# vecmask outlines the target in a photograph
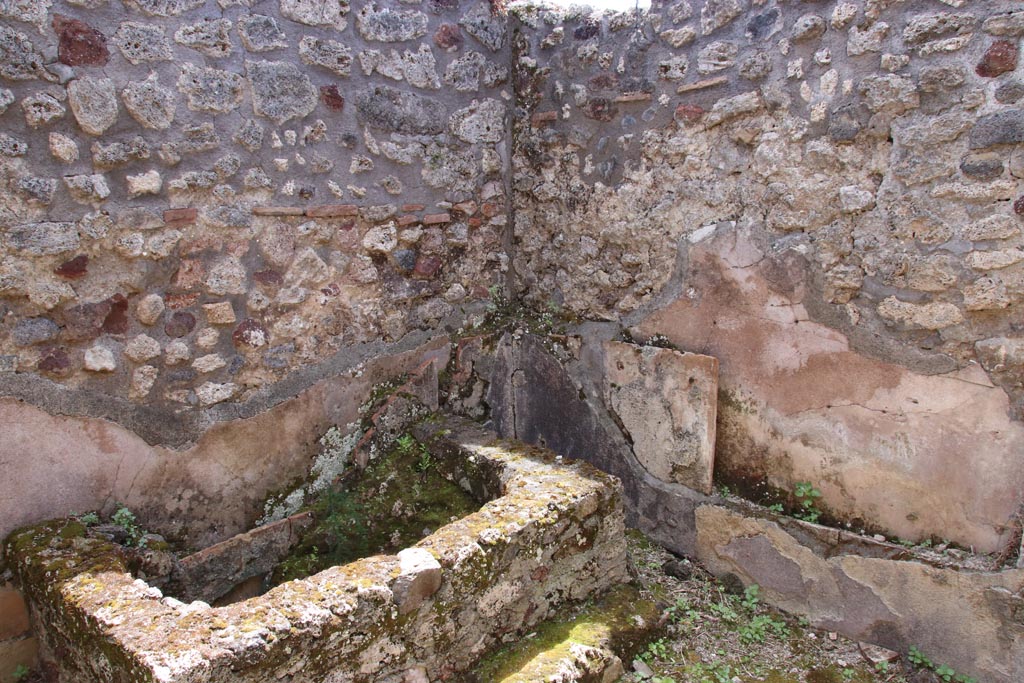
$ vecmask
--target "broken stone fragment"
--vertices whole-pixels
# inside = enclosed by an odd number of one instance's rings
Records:
[[[30,80],[45,77],[45,72],[43,68],[44,60],[27,36],[4,25],[0,25],[0,76],[12,80]],[[55,80],[51,78],[46,80]]]
[[[493,12],[489,2],[478,2],[460,19],[459,24],[465,31],[493,52],[498,51],[505,44],[507,29],[507,22],[500,12]]]
[[[79,203],[90,204],[101,202],[111,194],[104,175],[100,174],[87,175],[64,176],[64,181],[72,198]]]
[[[237,23],[239,35],[245,48],[252,52],[263,52],[288,47],[287,39],[274,17],[258,14],[241,16]]]
[[[189,64],[184,64],[177,85],[179,91],[186,95],[189,108],[195,111],[207,111],[219,114],[234,111],[242,102],[244,81],[241,75],[232,72],[210,68],[202,68]]]
[[[349,0],[280,0],[279,6],[282,16],[298,23],[313,26],[332,26],[339,31],[344,30],[347,24],[346,16],[349,11]]]
[[[87,350],[84,355],[84,366],[86,370],[93,372],[111,372],[117,369],[117,364],[114,355],[110,349],[100,345],[95,345]]]
[[[882,301],[878,308],[878,312],[883,318],[909,326],[935,330],[943,329],[960,323],[964,320],[962,313],[955,305],[944,302],[935,302],[924,304],[917,304],[901,301],[891,296]]]
[[[106,37],[97,29],[79,20],[60,14],[53,14],[52,25],[58,36],[58,57],[61,63],[71,66],[103,66],[107,64],[110,55]]]
[[[414,547],[405,549],[398,553],[399,563],[399,574],[392,586],[393,599],[402,615],[407,614],[418,608],[426,600],[436,593],[442,582],[442,572],[441,565],[427,549]]]
[[[1015,42],[1004,40],[997,40],[989,47],[976,67],[975,71],[980,76],[987,78],[993,78],[1002,74],[1013,71],[1016,67],[1018,56],[1018,48]]]
[[[239,387],[233,383],[221,383],[207,382],[196,388],[195,392],[200,406],[207,407],[233,398],[239,392]]]
[[[450,128],[453,135],[466,142],[473,143],[497,143],[503,139],[505,130],[504,120],[506,111],[505,105],[496,99],[486,99],[481,102],[474,100],[468,107],[459,110],[452,114],[450,121]]]
[[[203,20],[193,24],[181,27],[174,35],[175,42],[195,50],[209,57],[218,58],[229,56],[233,48],[230,36],[231,22],[225,18],[215,20]]]

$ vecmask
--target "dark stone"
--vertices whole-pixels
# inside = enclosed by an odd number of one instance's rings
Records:
[[[994,94],[996,101],[1002,104],[1012,104],[1024,97],[1024,84],[1018,81],[1009,81],[1001,85],[996,89]]]
[[[1013,203],[1014,212],[1018,215],[1024,216],[1024,194]]]
[[[402,270],[407,272],[411,271],[415,268],[417,261],[417,255],[415,250],[407,249],[400,249],[393,252],[392,255],[397,266]]]
[[[57,376],[64,376],[70,371],[71,365],[71,361],[68,355],[63,349],[55,347],[47,347],[43,351],[37,365],[38,370],[45,373]]]
[[[324,85],[320,87],[320,100],[327,108],[333,111],[342,111],[345,101],[341,95],[336,85]]]
[[[436,14],[441,14],[456,9],[459,5],[459,0],[430,0],[430,10]]]
[[[433,37],[435,44],[444,49],[458,48],[463,44],[464,40],[458,25],[445,23],[441,25],[436,31]]]
[[[58,266],[54,271],[55,274],[68,279],[78,279],[87,275],[87,268],[89,260],[88,255],[81,254],[71,259],[66,261]]]
[[[618,85],[619,79],[614,73],[608,72],[601,72],[591,77],[588,81],[588,88],[592,90],[614,90]]]
[[[232,333],[232,340],[235,346],[244,346],[252,348],[258,348],[265,345],[269,338],[267,331],[263,325],[254,319],[248,318],[240,323]]]
[[[683,580],[688,580],[694,575],[694,568],[692,564],[686,561],[673,559],[664,563],[661,570],[668,575]]]
[[[998,40],[991,45],[982,58],[975,70],[978,75],[983,77],[992,78],[1015,69],[1018,57],[1018,49],[1016,43],[1008,40]]]
[[[1024,142],[1024,109],[1010,109],[983,116],[976,122],[969,135],[969,145],[971,149],[980,149],[1002,144],[1015,144]]]
[[[8,157],[20,157],[25,155],[28,151],[28,144],[9,135],[5,134],[0,134],[0,155]]]
[[[187,384],[192,382],[198,374],[196,370],[190,367],[170,369],[164,375],[164,379],[169,383],[181,384],[183,383]]]
[[[960,165],[960,169],[965,175],[982,180],[992,180],[1002,175],[1004,168],[1003,160],[994,154],[974,154],[964,157]]]
[[[339,138],[339,142],[341,146],[347,149],[353,149],[356,145],[358,141],[358,138],[356,134],[351,132],[343,132]]]
[[[611,99],[600,97],[593,97],[589,99],[584,108],[584,114],[589,118],[599,121],[608,122],[614,119],[617,113],[617,109]]]
[[[504,45],[507,33],[507,24],[505,15],[487,2],[480,2],[475,5],[460,19],[459,24],[464,30],[493,52],[497,51]]]
[[[128,534],[125,528],[117,524],[99,524],[89,528],[89,536],[101,538],[120,544],[125,544],[128,540]]]
[[[28,177],[18,180],[18,189],[30,202],[44,206],[51,204],[57,188],[57,180],[52,178]]]
[[[97,29],[79,20],[71,18],[61,14],[53,14],[52,26],[58,37],[58,58],[61,63],[71,66],[103,66],[108,63],[110,55],[106,37]]]
[[[227,366],[227,370],[229,374],[234,375],[238,373],[246,365],[246,361],[244,357],[239,355],[234,355],[231,359]]]
[[[421,255],[417,258],[413,272],[413,276],[420,279],[433,279],[442,265],[442,259],[434,255]]]
[[[842,143],[849,142],[853,142],[861,129],[860,124],[854,119],[847,115],[837,115],[832,117],[829,123],[829,136],[833,141]]]
[[[53,321],[47,318],[28,318],[18,321],[11,332],[11,336],[15,344],[19,346],[29,346],[50,341],[58,336],[61,328]]]
[[[771,53],[764,51],[759,51],[744,58],[739,65],[739,73],[742,78],[753,81],[762,80],[770,75],[773,65]]]
[[[99,336],[104,321],[111,310],[111,304],[107,301],[82,304],[65,309],[63,313],[64,327],[64,337],[69,341],[80,341],[93,339]]]
[[[105,317],[100,330],[104,333],[116,335],[126,334],[129,326],[128,313],[127,315],[128,305],[127,298],[121,294],[115,294],[106,301],[110,305],[110,309]]]
[[[388,132],[422,135],[436,135],[444,132],[447,119],[447,111],[440,101],[413,93],[401,91],[385,86],[378,86],[369,91],[365,91],[357,97],[356,106],[360,120],[372,128]]]
[[[576,28],[573,33],[573,38],[580,41],[590,39],[600,34],[600,23],[596,21],[587,21]]]
[[[750,40],[757,41],[763,40],[769,37],[775,33],[777,29],[777,25],[780,13],[776,7],[766,12],[755,16],[748,22],[746,29],[746,34]]]
[[[266,270],[258,271],[253,274],[253,276],[255,281],[260,284],[274,286],[280,286],[283,282],[283,275],[278,271],[271,269]]]
[[[180,338],[190,333],[195,327],[196,320],[194,315],[186,311],[175,311],[165,324],[164,331],[167,336],[173,338]]]

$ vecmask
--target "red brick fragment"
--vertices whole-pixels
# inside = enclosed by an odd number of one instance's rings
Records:
[[[40,359],[37,364],[37,369],[46,373],[57,376],[62,376],[68,374],[71,366],[70,358],[64,350],[56,347],[45,347],[42,352]]]
[[[543,112],[538,112],[532,115],[531,119],[531,123],[536,126],[551,122],[557,121],[558,117],[558,113],[555,111],[545,111]]]
[[[170,209],[163,211],[163,220],[167,227],[179,227],[195,223],[198,215],[198,210],[194,207]]]
[[[340,93],[336,85],[325,85],[320,87],[320,100],[327,108],[333,111],[339,112],[343,110],[345,102],[344,98]]]
[[[976,72],[979,76],[990,78],[1012,71],[1016,68],[1018,57],[1018,48],[1015,42],[1007,40],[1000,40],[993,42],[976,67]]]
[[[442,265],[442,261],[440,257],[431,255],[425,255],[421,254],[417,258],[415,266],[413,270],[413,277],[419,279],[432,279],[436,274]]]
[[[441,224],[451,222],[451,215],[447,213],[441,213],[439,214],[426,214],[422,220],[423,224],[428,225]]]
[[[333,205],[326,205],[314,207],[310,207],[305,210],[305,215],[308,217],[327,218],[344,217],[350,217],[358,215],[358,208],[356,205],[344,204],[337,204]]]
[[[406,227],[420,222],[419,218],[415,215],[410,214],[406,214],[398,217],[396,222],[399,227]]]
[[[441,25],[434,34],[433,39],[436,45],[446,50],[458,47],[462,45],[464,39],[458,26],[454,24],[447,23]]]
[[[421,211],[425,209],[425,205],[421,204],[407,204],[402,206],[401,210],[404,212],[412,212]]]
[[[677,106],[674,112],[674,120],[688,125],[692,125],[700,121],[706,111],[698,105],[686,104],[682,104]]]

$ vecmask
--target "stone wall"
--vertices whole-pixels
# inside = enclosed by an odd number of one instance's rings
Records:
[[[505,268],[506,194],[504,188],[508,54],[506,22],[485,3],[431,2],[408,7],[329,0],[232,1],[228,0],[47,0],[0,3],[0,194],[0,383],[9,394],[26,395],[24,377],[129,400],[175,415],[227,402],[245,403],[263,388],[361,343],[399,340],[412,330],[437,328],[462,305],[485,297]]]
[[[715,356],[720,360],[717,467],[720,480],[756,496],[761,483],[784,493],[807,480],[822,490],[824,505],[838,520],[908,538],[936,536],[988,551],[1001,546],[1024,489],[1024,400],[1021,311],[1024,300],[1024,74],[1018,58],[1024,22],[1018,3],[959,0],[836,2],[685,0],[655,4],[649,14],[593,16],[571,10],[521,9],[513,44],[518,126],[514,134],[515,267],[519,292],[539,306],[556,305],[585,319],[611,321],[642,341],[658,336],[684,350]],[[607,364],[598,359],[588,371],[603,373]]]

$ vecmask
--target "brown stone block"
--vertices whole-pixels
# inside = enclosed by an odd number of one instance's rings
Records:
[[[321,218],[352,217],[358,215],[358,206],[349,204],[333,204],[307,208],[304,214],[308,217]]]
[[[195,223],[198,215],[198,210],[194,207],[168,209],[163,212],[163,219],[166,225],[170,227],[178,227]]]
[[[252,214],[259,216],[276,216],[280,217],[289,216],[304,216],[306,210],[302,207],[289,207],[267,206],[265,207],[253,207]]]
[[[397,225],[400,227],[405,227],[421,222],[417,216],[408,214],[397,217]]]
[[[402,206],[401,210],[404,212],[415,212],[424,210],[426,207],[422,204],[407,204]]]
[[[557,121],[558,117],[557,111],[545,111],[543,112],[538,112],[532,115],[531,122],[534,126],[541,125]]]

